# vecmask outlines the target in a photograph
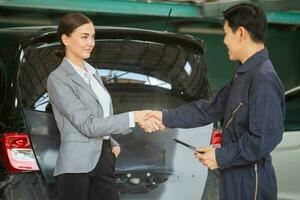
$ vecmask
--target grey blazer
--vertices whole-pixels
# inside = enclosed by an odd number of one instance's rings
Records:
[[[48,76],[47,86],[49,98],[53,110],[54,116],[61,134],[61,144],[54,173],[54,176],[66,173],[86,173],[92,171],[95,167],[100,157],[102,147],[103,137],[104,136],[116,134],[126,134],[130,132],[129,123],[129,113],[124,113],[113,116],[112,105],[111,106],[111,116],[104,118],[101,105],[92,89],[73,68],[67,60],[63,59],[61,65]],[[119,144],[110,136],[112,147]],[[103,85],[100,77],[96,72],[95,76],[99,83]]]

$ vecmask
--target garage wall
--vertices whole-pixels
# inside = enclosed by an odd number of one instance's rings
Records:
[[[296,30],[285,30],[271,29],[268,34],[267,46],[270,52],[270,56],[277,71],[284,84],[285,88],[289,89],[298,85],[300,85],[300,29]]]
[[[289,89],[298,85],[300,85],[300,30],[271,28],[269,28],[268,32],[266,45],[269,52],[269,55],[277,72],[279,75],[285,87],[285,89]],[[192,34],[198,37],[203,39],[205,41],[206,47],[205,59],[208,67],[209,79],[212,85],[212,89],[215,90],[219,89],[219,88],[233,77],[235,67],[236,63],[228,60],[227,51],[223,43],[223,35],[209,34]]]

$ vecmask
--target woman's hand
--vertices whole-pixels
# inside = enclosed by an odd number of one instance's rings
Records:
[[[159,111],[143,110],[141,111],[135,111],[133,112],[134,116],[134,120],[136,124],[137,122],[139,126],[145,131],[150,133],[153,132],[161,130],[162,130],[166,127],[162,124],[162,113],[163,112]]]
[[[112,152],[116,157],[116,159],[119,155],[121,151],[120,146],[116,146],[112,148]]]

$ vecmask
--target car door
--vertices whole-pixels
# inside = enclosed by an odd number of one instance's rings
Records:
[[[273,162],[277,177],[278,185],[278,199],[285,200],[289,199],[294,200],[299,199],[300,195],[299,185],[300,175],[300,111],[300,87],[299,87],[286,92],[286,106],[285,127],[285,131],[281,142],[272,153]]]
[[[5,93],[6,95],[5,88],[5,78],[4,67],[1,57],[0,58],[0,112],[1,114],[2,107],[4,103],[5,99]]]

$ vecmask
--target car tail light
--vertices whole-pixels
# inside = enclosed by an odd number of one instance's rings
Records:
[[[35,157],[33,150],[30,143],[28,134],[24,133],[8,132],[4,134],[3,134],[1,138],[0,137],[1,147],[0,153],[1,159],[6,166],[9,173],[23,172],[28,171],[34,171],[39,170]]]
[[[211,140],[210,144],[213,146],[220,146],[222,142],[222,130],[220,129],[214,129],[212,133]]]

